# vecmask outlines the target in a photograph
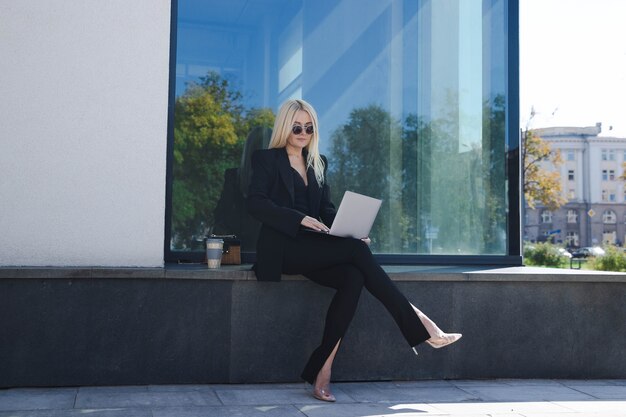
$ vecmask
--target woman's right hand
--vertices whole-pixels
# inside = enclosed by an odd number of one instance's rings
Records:
[[[328,233],[330,230],[325,224],[321,222],[316,219],[309,216],[305,216],[301,221],[301,225],[311,229]]]

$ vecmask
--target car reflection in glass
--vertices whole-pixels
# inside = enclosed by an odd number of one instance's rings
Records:
[[[572,257],[574,258],[578,258],[599,257],[605,255],[605,251],[600,247],[594,246],[596,247],[584,247],[576,250],[572,252]]]

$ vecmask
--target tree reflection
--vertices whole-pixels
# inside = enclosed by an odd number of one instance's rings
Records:
[[[380,105],[372,105],[353,109],[346,121],[331,133],[328,176],[334,202],[338,204],[346,189],[383,199],[383,204],[371,233],[373,240],[372,249],[377,253],[506,254],[506,240],[505,99],[500,95],[484,102],[478,137],[465,137],[460,125],[466,116],[460,113],[457,98],[450,94],[445,112],[438,119],[410,114],[399,121]],[[228,82],[214,73],[210,73],[198,83],[191,85],[175,102],[175,125],[172,236],[171,247],[175,250],[191,250],[212,226],[221,234],[240,234],[244,250],[254,250],[255,224],[247,219],[244,205],[246,177],[249,173],[249,159],[242,155],[245,142],[247,151],[267,146],[275,115],[268,109],[244,109],[241,94],[229,86]]]
[[[177,98],[175,104],[172,219],[172,231],[171,248],[175,250],[187,250],[195,248],[207,232],[215,223],[215,209],[219,199],[223,192],[225,173],[230,169],[239,167],[244,143],[249,133],[256,127],[272,128],[275,114],[269,109],[247,109],[243,106],[241,93],[231,88],[228,82],[216,73],[210,71],[206,77],[201,78],[199,83],[190,84],[184,94]]]
[[[372,231],[373,250],[382,253],[503,254],[506,249],[505,105],[503,96],[498,96],[484,104],[480,138],[462,138],[459,133],[460,113],[451,111],[438,119],[427,120],[414,114],[408,115],[401,124],[380,106],[372,105],[351,111],[346,123],[337,128],[331,136],[332,152],[329,173],[334,200],[338,203],[347,189],[385,200]],[[451,95],[448,109],[459,109]]]
[[[331,137],[331,144],[332,154],[330,155],[329,176],[333,200],[338,205],[345,191],[349,190],[375,197],[383,200],[383,204],[373,227],[371,234],[375,239],[376,248],[380,248],[384,241],[384,247],[390,246],[390,239],[383,238],[390,220],[390,212],[391,201],[398,201],[402,193],[394,192],[394,188],[390,187],[393,172],[390,168],[392,160],[391,147],[393,142],[398,142],[402,134],[402,127],[400,123],[392,118],[389,113],[379,106],[372,105],[364,108],[354,109],[350,114],[347,122],[334,131]]]

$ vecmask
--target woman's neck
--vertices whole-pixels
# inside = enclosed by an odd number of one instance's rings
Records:
[[[289,157],[294,158],[299,158],[303,156],[303,148],[298,148],[290,147],[288,144],[285,148],[286,151]]]

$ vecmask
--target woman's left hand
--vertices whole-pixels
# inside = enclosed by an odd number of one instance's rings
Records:
[[[365,237],[367,238],[362,238],[360,239],[364,242],[369,246],[371,243],[371,241],[369,237]]]

